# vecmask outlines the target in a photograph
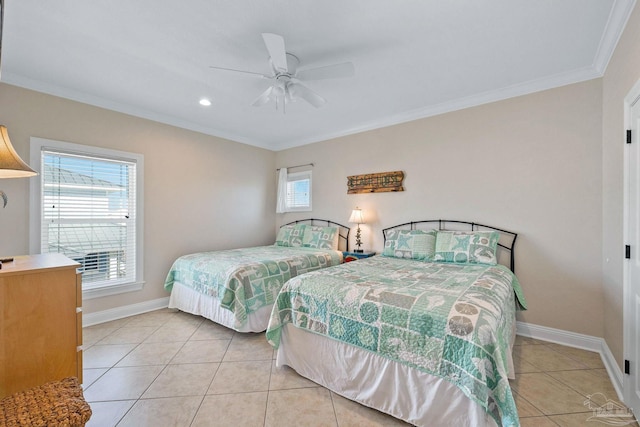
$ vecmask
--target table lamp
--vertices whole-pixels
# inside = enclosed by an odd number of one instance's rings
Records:
[[[351,223],[356,223],[357,225],[356,238],[356,242],[355,242],[357,249],[354,250],[354,252],[359,253],[363,253],[363,250],[361,248],[362,243],[361,239],[361,235],[360,224],[366,223],[365,222],[362,214],[362,210],[357,207],[352,211],[349,221]]]
[[[0,178],[12,178],[29,177],[37,175],[37,172],[32,169],[22,160],[13,147],[10,141],[6,127],[0,124]],[[2,191],[0,191],[0,197],[2,198],[3,208],[6,207],[8,199],[7,195]],[[2,261],[8,262],[13,260],[13,258],[4,258],[0,260],[0,268],[2,268]]]

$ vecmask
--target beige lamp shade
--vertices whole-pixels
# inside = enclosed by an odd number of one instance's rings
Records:
[[[32,169],[22,160],[13,147],[10,141],[6,127],[0,124],[0,178],[13,178],[28,177],[37,175],[37,172]]]
[[[361,224],[365,223],[362,213],[362,210],[357,207],[352,211],[352,212],[348,222],[353,223]]]

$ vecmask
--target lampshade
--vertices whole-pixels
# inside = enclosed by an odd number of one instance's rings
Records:
[[[13,178],[28,177],[37,175],[37,172],[30,168],[17,154],[10,141],[6,127],[0,124],[0,178]]]
[[[349,220],[350,223],[354,223],[361,224],[365,223],[362,213],[362,210],[356,207],[352,212],[350,217]]]

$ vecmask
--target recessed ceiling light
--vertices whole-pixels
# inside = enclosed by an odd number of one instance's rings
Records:
[[[200,98],[199,104],[203,106],[209,106],[211,105],[211,101],[209,99],[203,98],[201,100]]]

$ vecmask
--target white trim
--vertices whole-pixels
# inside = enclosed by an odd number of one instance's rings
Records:
[[[385,117],[384,119],[361,123],[353,127],[340,130],[336,132],[317,134],[312,137],[293,141],[281,141],[269,143],[269,150],[278,151],[355,134],[447,113],[538,92],[602,77],[601,73],[597,72],[592,65],[584,68],[554,75],[518,84],[448,101],[440,104],[430,106]]]
[[[2,71],[2,82],[7,84],[74,101],[130,115],[136,117],[170,125],[189,130],[226,139],[233,141],[266,149],[271,149],[268,143],[247,138],[241,135],[227,132],[192,122],[178,117],[161,114],[147,109],[125,104],[91,94],[82,92],[65,87],[29,78],[9,72]]]
[[[378,120],[360,123],[355,126],[328,133],[318,133],[311,137],[286,140],[267,140],[247,137],[234,132],[227,132],[180,118],[117,102],[101,97],[77,91],[72,89],[25,77],[4,71],[1,79],[8,84],[84,103],[154,121],[274,151],[278,151],[394,125],[498,101],[588,80],[602,77],[604,73],[635,4],[636,0],[614,0],[603,34],[592,64],[583,68],[557,74],[503,88],[448,101],[440,104],[401,113]]]
[[[41,150],[51,147],[55,150],[68,151],[74,153],[83,153],[93,156],[100,156],[136,162],[136,274],[135,282],[100,288],[83,290],[83,298],[90,299],[110,295],[141,290],[144,286],[144,155],[142,154],[86,145],[34,137],[30,137],[30,165],[41,165]],[[41,179],[31,179],[30,183],[29,234],[29,254],[36,254],[41,252],[41,220],[40,216],[41,210]]]
[[[593,65],[584,68],[478,94],[419,109],[388,116],[383,119],[366,122],[334,132],[318,133],[308,138],[299,138],[287,140],[260,140],[196,124],[180,118],[164,115],[97,97],[15,75],[4,71],[2,75],[4,83],[72,100],[182,128],[274,151],[278,151],[386,127],[424,118],[520,96],[601,77],[601,73]]]
[[[576,333],[548,327],[516,321],[516,333],[519,335],[532,338],[586,350],[601,353],[603,339],[601,338]]]
[[[517,321],[516,324],[516,333],[522,336],[532,338],[599,353],[614,388],[618,395],[618,399],[624,402],[623,383],[623,374],[612,353],[604,339],[587,335]]]
[[[622,390],[623,374],[606,342],[601,338],[517,321],[516,326],[516,333],[521,336],[532,338],[599,353],[614,388],[620,400],[624,402]],[[156,310],[168,307],[169,297],[157,299],[88,314],[83,312],[83,326],[90,326]]]
[[[630,265],[629,260],[622,258],[623,281],[623,359],[632,361],[637,365],[632,347],[637,338],[632,335],[638,331],[633,327],[635,320],[635,292],[630,281]],[[623,173],[623,244],[629,243],[633,239],[629,237],[630,221],[629,215],[630,205],[629,195],[630,191],[630,144],[624,144]],[[638,80],[624,99],[624,122],[623,133],[632,127],[631,119],[632,108],[640,99],[640,80]],[[626,381],[623,388],[624,396],[630,400],[633,386],[632,381]]]
[[[83,327],[91,326],[119,319],[149,312],[168,307],[169,301],[169,297],[161,298],[142,302],[91,313],[83,313]]]
[[[286,187],[285,202],[286,208],[285,212],[308,212],[312,211],[312,201],[313,187],[312,170],[305,170],[307,171],[296,172],[287,174],[286,183]],[[289,183],[297,181],[303,181],[308,179],[309,183],[309,202],[308,206],[291,207],[289,204],[289,196],[288,191],[289,187]]]
[[[613,354],[608,346],[603,339],[603,346],[602,351],[600,354],[610,379],[618,395],[619,400],[624,401],[624,375],[621,369],[617,363]]]
[[[84,300],[86,300],[124,293],[138,291],[142,290],[144,288],[145,282],[136,282],[119,284],[111,285],[95,288],[83,289],[82,294]]]
[[[604,75],[607,67],[630,16],[637,0],[614,0],[614,2],[600,42],[594,63],[594,68],[600,75]]]
[[[277,152],[283,150],[390,126],[507,99],[601,77],[602,73],[591,66],[584,68],[478,94],[394,115],[381,120],[376,120],[359,124],[353,127],[327,133],[318,133],[311,137],[286,140],[260,140],[204,126],[182,119],[115,102],[99,97],[48,84],[6,72],[2,74],[3,81],[8,84],[107,109],[201,133]]]

